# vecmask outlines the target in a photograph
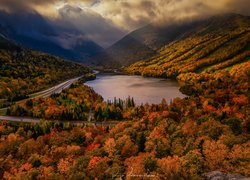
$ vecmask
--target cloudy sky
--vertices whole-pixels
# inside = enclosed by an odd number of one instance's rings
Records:
[[[176,21],[191,20],[199,18],[203,18],[214,14],[231,12],[249,15],[249,0],[0,0],[0,9],[10,13],[17,12],[31,12],[36,11],[44,17],[60,24],[64,24],[68,26],[73,26],[78,30],[84,32],[87,38],[91,39],[105,47],[109,46],[127,33],[149,23],[153,23],[157,25],[164,25]]]

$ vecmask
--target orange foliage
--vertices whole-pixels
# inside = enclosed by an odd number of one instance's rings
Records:
[[[242,173],[247,176],[249,176],[250,174],[250,165],[249,161],[250,155],[250,141],[249,141],[241,145],[239,145],[237,144],[233,146],[229,155],[229,158],[232,163],[234,166],[234,168],[232,168],[232,172],[233,171],[236,173]]]
[[[104,147],[105,151],[109,154],[109,157],[112,157],[113,156],[115,151],[117,150],[115,149],[116,143],[114,138],[110,138],[106,140],[105,143]]]
[[[198,131],[197,127],[197,123],[193,120],[188,120],[190,121],[185,122],[183,126],[182,125],[182,130],[185,135],[192,135],[196,134],[197,130]]]
[[[57,166],[58,170],[63,174],[66,174],[69,170],[71,166],[73,163],[73,159],[69,157],[67,158],[60,159],[60,160]]]
[[[98,157],[99,156],[95,156],[91,158],[88,165],[88,169],[92,169],[95,168],[96,165],[100,162],[104,160],[106,160],[106,158]]]
[[[21,171],[28,171],[32,169],[32,165],[30,163],[27,163],[23,164],[20,168]]]
[[[205,141],[204,145],[203,145],[205,157],[208,164],[208,166],[210,169],[211,170],[215,170],[226,169],[228,168],[228,164],[227,159],[229,156],[229,150],[226,145],[223,144],[219,142],[214,141],[210,141],[208,140],[206,141]]]
[[[236,104],[244,106],[244,105],[248,105],[249,104],[249,100],[248,97],[242,94],[240,95],[239,95],[233,98],[233,102]]]
[[[161,171],[161,173],[163,173],[166,178],[171,179],[174,177],[172,176],[179,174],[181,170],[181,159],[177,156],[172,156],[174,157],[167,156],[169,157],[163,158],[158,160],[157,163]]]
[[[152,156],[149,154],[151,153],[141,153],[137,156],[131,156],[131,157],[126,159],[124,163],[126,167],[126,174],[128,178],[128,179],[132,179],[137,176],[141,175],[145,175],[147,172],[145,168],[144,167],[144,162],[145,158]]]
[[[211,105],[208,104],[208,101],[205,101],[203,104],[203,108],[208,111],[215,112],[216,112],[217,109]]]

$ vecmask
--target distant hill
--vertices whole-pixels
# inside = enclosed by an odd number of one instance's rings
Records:
[[[85,38],[83,33],[69,29],[62,28],[51,22],[35,12],[15,13],[10,14],[6,12],[0,11],[0,33],[19,44],[22,46],[54,55],[67,59],[79,62],[82,62],[87,59],[102,51],[104,49],[94,42]],[[70,45],[65,45],[65,41],[67,43],[72,42]]]
[[[90,59],[88,61],[89,64],[95,66],[114,67],[118,67],[125,66],[131,64],[135,62],[139,59],[141,58],[141,59],[149,57],[155,54],[155,51],[132,36],[131,35],[127,35],[116,43],[104,51]]]
[[[46,88],[54,85],[62,81],[89,73],[90,69],[83,65],[64,60],[54,56],[24,48],[18,45],[7,39],[4,35],[0,34],[0,99],[5,99],[10,98],[17,99],[29,94]]]
[[[170,24],[166,26],[160,26],[148,25],[141,28],[129,34],[120,40],[112,46],[96,56],[89,61],[94,65],[97,65],[107,67],[116,67],[127,66],[132,64],[138,61],[142,61],[146,60],[149,62],[157,57],[165,59],[164,55],[168,56],[164,52],[174,47],[178,44],[186,45],[186,52],[189,45],[195,46],[199,44],[201,47],[203,41],[204,49],[206,46],[205,39],[210,40],[214,39],[214,40],[220,36],[225,36],[220,39],[224,39],[228,34],[237,33],[234,31],[240,31],[243,29],[248,32],[249,22],[249,18],[241,15],[233,14],[226,14],[222,15],[219,15],[206,19],[190,22],[178,23],[174,24]],[[172,56],[181,50],[179,46],[178,47],[179,49],[175,48],[172,52]],[[183,44],[182,42],[186,40]],[[226,43],[230,41],[224,42]]]
[[[140,74],[147,76],[166,77],[176,77],[178,74],[190,72],[196,72],[198,73],[206,71],[213,72],[222,69],[230,69],[233,65],[248,61],[250,58],[250,17],[234,14],[226,14],[212,17],[208,19],[193,24],[192,28],[188,28],[187,32],[175,36],[175,40],[165,41],[166,44],[157,49],[156,54],[149,58],[145,58],[140,61],[133,64],[126,69],[129,73]]]
[[[117,67],[126,66],[136,62],[140,60],[146,59],[152,56],[157,54],[157,50],[163,46],[172,42],[176,40],[186,34],[201,23],[200,21],[194,21],[196,22],[176,23],[171,24],[164,26],[158,26],[151,24],[147,25],[132,32],[127,35],[110,47],[93,58],[88,61],[94,65],[98,65],[106,67],[110,67],[117,66]]]

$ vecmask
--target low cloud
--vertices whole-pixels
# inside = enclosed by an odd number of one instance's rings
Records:
[[[32,11],[34,6],[47,6],[49,4],[58,2],[58,0],[26,0],[22,1],[18,0],[1,0],[0,3],[0,8],[1,10],[5,10],[10,12],[23,11]]]
[[[10,12],[26,12],[31,11],[37,12],[48,19],[65,27],[70,26],[83,33],[85,37],[93,40],[105,47],[113,43],[123,36],[125,32],[129,32],[147,24],[152,23],[159,25],[163,25],[174,22],[193,20],[221,13],[228,13],[232,12],[246,15],[250,15],[250,12],[248,6],[250,0],[170,0],[41,0],[26,0],[22,1],[18,0],[0,0],[0,9]]]
[[[120,27],[129,31],[137,28],[151,22],[159,25],[163,25],[172,22],[180,21],[191,20],[202,18],[216,14],[223,13],[238,13],[248,15],[250,14],[248,6],[250,0],[185,0],[102,0],[94,9],[105,17],[109,19],[113,22]]]
[[[66,28],[65,26],[72,27],[70,28],[75,29],[83,34],[84,34],[85,38],[93,40],[102,46],[105,47],[109,46],[109,45],[118,40],[121,36],[125,34],[125,32],[124,32],[115,26],[112,22],[107,19],[104,18],[99,14],[89,8],[87,8],[83,9],[77,6],[66,5],[59,9],[59,17],[56,19],[57,23]]]
[[[166,23],[171,22],[200,19],[203,18],[217,14],[228,13],[238,13],[248,15],[250,14],[245,8],[248,3],[249,3],[248,0],[241,0],[237,1],[233,0],[170,0],[166,1],[162,0],[159,0],[155,2],[157,3],[156,7],[160,7],[157,10],[156,16],[153,22],[161,25]]]
[[[105,18],[109,19],[115,24],[121,28],[122,28],[129,31],[149,23],[157,16],[156,12],[157,8],[156,5],[157,5],[154,1],[144,0],[128,0],[124,1],[120,0],[121,1],[111,0],[102,0],[97,6],[93,7],[93,9],[103,15]]]

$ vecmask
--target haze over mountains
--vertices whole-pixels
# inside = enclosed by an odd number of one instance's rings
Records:
[[[193,22],[174,23],[164,26],[157,26],[153,24],[149,24],[132,32],[127,35],[110,47],[103,53],[99,54],[98,56],[93,58],[91,62],[94,64],[106,66],[126,66],[131,64],[139,60],[148,58],[152,56],[157,54],[157,49],[172,42],[176,40],[183,35],[188,32],[193,28],[197,27],[202,22],[198,21]],[[116,64],[113,63],[116,62]]]
[[[165,26],[155,26],[151,24],[143,27],[129,34],[113,45],[104,52],[91,60],[90,61],[94,64],[109,67],[115,66],[120,67],[129,65],[141,60],[149,60],[150,62],[151,57],[157,56],[161,56],[160,52],[162,48],[164,49],[172,46],[195,36],[205,40],[207,36],[211,36],[211,38],[222,35],[224,36],[228,33],[229,34],[234,31],[237,30],[245,29],[249,35],[249,17],[236,14],[223,14],[221,15],[213,16],[209,18],[202,20],[193,21],[191,22],[175,23]],[[224,43],[225,46],[229,43],[237,39],[233,39]],[[223,41],[223,36],[220,40]]]
[[[64,22],[60,21],[54,21],[46,18],[35,12],[19,12],[9,13],[4,11],[0,11],[0,33],[1,33],[10,39],[26,47],[45,52],[78,62],[81,62],[103,50],[103,48],[95,42],[89,38],[81,31],[74,27],[74,25],[64,19]],[[67,14],[74,13],[78,10],[70,6],[62,7],[60,11],[62,15],[66,16]]]
[[[198,21],[219,13],[227,13],[232,12],[245,15],[249,15],[248,4],[248,0],[220,0],[214,1],[192,0],[184,0],[180,1],[172,0],[164,1],[166,0],[111,0],[107,1],[103,0],[47,0],[41,1],[27,0],[23,1],[11,0],[0,0],[0,29],[9,38],[25,46],[46,52],[79,62],[83,62],[95,65],[109,64],[119,66],[127,65],[136,61],[136,59],[150,56],[155,53],[155,49],[170,42],[190,28],[190,22]],[[121,38],[131,31],[135,31],[128,36],[130,37]],[[132,51],[128,49],[126,44],[133,43],[131,46]],[[96,56],[92,63],[88,60],[93,56]],[[101,47],[107,49],[104,54]],[[131,53],[135,58],[130,57]],[[179,22],[185,22],[184,24]]]
[[[176,37],[174,41],[164,46],[157,51],[156,55],[146,59],[141,59],[142,61],[136,63],[127,68],[128,72],[150,76],[165,77],[175,77],[178,75],[183,73],[194,72],[198,73],[207,71],[212,72],[222,69],[231,69],[234,65],[249,61],[250,57],[250,17],[234,14],[227,14],[223,15],[215,16],[203,21],[201,21],[192,28]]]
[[[130,65],[138,61],[151,59],[159,54],[159,50],[184,39],[194,36],[204,36],[204,37],[217,31],[222,27],[226,27],[225,31],[229,32],[236,29],[240,29],[242,25],[239,21],[249,25],[249,17],[235,14],[229,14],[219,15],[197,20],[192,20],[177,22],[171,22],[166,25],[162,25],[151,23],[140,28],[122,37],[123,32],[118,29],[111,27],[112,25],[105,21],[100,17],[100,24],[105,27],[110,34],[107,35],[114,34],[114,40],[121,35],[122,38],[109,47],[102,47],[82,31],[75,27],[77,24],[71,19],[66,19],[71,16],[74,17],[86,13],[83,9],[68,5],[64,5],[59,11],[64,18],[58,21],[44,17],[35,11],[9,13],[4,11],[0,11],[0,33],[17,43],[23,46],[65,58],[77,62],[81,62],[94,67],[117,68]],[[84,26],[86,32],[90,30],[88,26]],[[97,31],[101,36],[105,36],[105,34]]]
[[[92,71],[88,68],[81,64],[63,60],[63,59],[43,53],[31,50],[18,45],[9,40],[4,36],[0,34],[0,95],[0,99],[17,100],[24,98],[31,93],[39,91],[52,86],[69,78],[73,78],[84,75]]]

